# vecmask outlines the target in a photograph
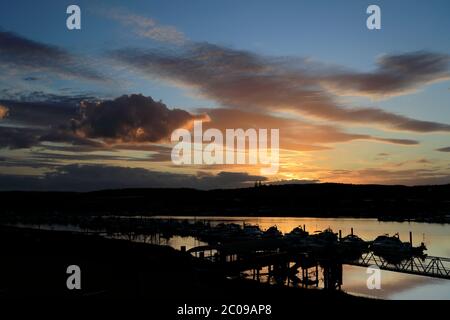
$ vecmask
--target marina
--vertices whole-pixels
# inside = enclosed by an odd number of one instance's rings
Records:
[[[196,258],[203,259],[216,268],[220,268],[231,277],[243,277],[277,285],[298,286],[310,288],[340,289],[354,294],[375,297],[388,298],[394,295],[413,294],[415,290],[425,286],[435,287],[437,298],[444,298],[450,295],[448,247],[448,225],[414,223],[382,222],[372,219],[271,218],[231,217],[168,217],[98,217],[84,218],[68,228],[74,231],[100,234],[105,237],[170,246],[178,250],[187,252]],[[378,266],[382,273],[383,285],[381,290],[368,290],[365,283],[367,276],[365,270],[370,266]],[[61,225],[42,224],[40,228],[61,229]],[[393,290],[392,284],[399,288],[410,286],[403,292]]]

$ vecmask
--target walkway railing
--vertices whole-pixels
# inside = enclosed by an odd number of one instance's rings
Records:
[[[367,267],[374,265],[383,270],[426,276],[445,279],[450,279],[450,258],[427,256],[423,258],[415,257],[405,260],[397,264],[391,263],[381,257],[377,256],[372,252],[363,254],[361,258],[355,261],[348,261],[344,264]]]

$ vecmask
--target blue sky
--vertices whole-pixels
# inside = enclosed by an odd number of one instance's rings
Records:
[[[443,67],[450,53],[450,2],[444,0],[348,1],[234,1],[205,0],[189,1],[44,1],[34,2],[17,0],[0,3],[0,31],[26,41],[62,50],[72,64],[66,70],[54,65],[42,67],[22,66],[10,56],[0,66],[7,69],[7,76],[0,80],[0,90],[11,93],[0,97],[0,104],[9,110],[8,126],[14,125],[14,95],[30,94],[34,91],[57,95],[86,95],[101,99],[113,99],[124,94],[142,94],[164,102],[170,108],[179,108],[193,114],[202,109],[224,108],[230,110],[252,112],[256,115],[275,115],[288,119],[300,119],[294,126],[299,131],[307,125],[315,132],[306,135],[308,148],[323,149],[319,151],[294,150],[298,157],[304,157],[304,168],[294,168],[295,159],[287,159],[289,169],[279,179],[285,178],[353,182],[386,182],[393,177],[402,183],[415,170],[424,174],[424,182],[435,178],[445,180],[450,173],[448,152],[435,150],[449,147],[448,130],[435,129],[437,124],[450,125],[450,85],[447,68]],[[266,67],[279,68],[271,77],[277,77],[297,68],[305,68],[292,76],[299,82],[308,81],[307,90],[319,90],[321,102],[332,108],[374,109],[389,113],[390,120],[350,119],[350,115],[332,115],[308,110],[308,100],[291,108],[294,99],[272,100],[263,106],[258,98],[240,97],[238,92],[232,92],[232,98],[223,94],[230,90],[225,82],[211,89],[209,82],[217,81],[214,60],[203,66],[208,73],[199,77],[159,64],[161,60],[147,60],[150,52],[153,59],[178,59],[179,68],[187,67],[186,63],[196,63],[198,50],[214,50],[213,45],[223,53],[253,59]],[[82,14],[82,30],[69,31],[65,26],[66,9],[69,4],[79,4]],[[371,31],[366,28],[366,9],[372,3],[381,7],[382,30]],[[433,129],[416,128],[405,130],[396,125],[396,114],[414,120],[433,122]],[[0,150],[5,159],[31,159],[30,149],[13,149]],[[154,35],[143,35],[144,30],[151,32],[162,27],[162,36],[180,36],[183,42],[162,40]],[[422,75],[413,69],[402,74],[396,63],[406,68],[413,61],[415,68],[429,62]],[[161,163],[141,163],[140,167],[155,170],[174,170]],[[1,171],[18,173],[34,171],[25,165],[9,166]],[[385,180],[381,180],[370,170],[388,168]],[[106,78],[99,81],[85,78],[89,72],[99,73]],[[350,178],[333,175],[340,170],[354,171]],[[249,92],[261,79],[259,74],[244,91]],[[387,74],[393,86],[380,89]],[[304,88],[296,87],[288,94],[297,95]],[[438,70],[433,70],[432,61],[440,61]],[[238,70],[233,70],[227,77],[234,80]],[[389,154],[383,159],[378,159],[376,154]],[[39,168],[39,173],[57,168]],[[252,172],[249,168],[229,168],[233,171],[240,169]],[[110,162],[124,167],[123,161],[114,163]],[[189,173],[199,169],[186,168]],[[285,79],[281,79],[288,86],[292,85]],[[374,178],[362,179],[371,174]],[[89,164],[104,163],[99,160]]]
[[[104,13],[113,8],[120,8],[128,12],[150,17],[165,25],[172,25],[185,34],[192,41],[205,41],[268,55],[309,57],[327,63],[335,64],[362,71],[373,69],[376,58],[381,54],[425,50],[441,52],[450,52],[450,20],[448,16],[450,9],[449,1],[362,1],[358,0],[342,1],[212,1],[76,1],[82,10],[82,30],[73,32],[65,28],[65,8],[73,2],[57,1],[41,1],[34,3],[19,1],[0,3],[1,28],[16,32],[31,39],[60,46],[86,54],[99,54],[109,49],[127,46],[140,47],[161,45],[159,43],[131,35],[130,28],[105,17]],[[136,89],[149,94],[159,92],[162,99],[179,106],[186,98],[180,93],[154,85],[148,90],[148,82],[136,81]],[[401,103],[408,103],[409,111],[418,116],[431,115],[422,106],[421,96],[407,99],[399,98],[393,103],[381,103],[401,113]],[[382,31],[371,32],[365,27],[366,9],[369,4],[378,4],[382,10]],[[437,108],[442,107],[443,99],[448,104],[450,99],[446,91],[429,89],[426,100]],[[450,119],[448,112],[445,117]],[[205,102],[199,104],[204,107]]]

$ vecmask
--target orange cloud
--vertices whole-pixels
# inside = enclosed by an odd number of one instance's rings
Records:
[[[3,119],[7,117],[9,112],[9,109],[6,107],[2,105],[0,105],[0,119]]]
[[[378,70],[368,74],[341,72],[334,70],[315,68],[305,60],[294,59],[268,58],[245,51],[240,51],[206,43],[194,44],[177,53],[152,50],[126,49],[117,51],[112,54],[116,59],[141,72],[194,87],[201,94],[227,107],[264,112],[286,110],[306,116],[332,121],[384,127],[397,130],[419,132],[450,132],[450,125],[436,122],[418,120],[372,107],[347,108],[337,103],[333,93],[327,87],[353,91],[359,94],[371,94],[375,95],[398,94],[406,90],[411,90],[428,83],[445,79],[448,71],[448,56],[431,53],[415,53],[393,56],[386,56],[380,61]]]
[[[229,128],[241,128],[245,129],[252,128],[259,129],[257,128],[280,129],[280,147],[284,149],[308,151],[328,149],[328,147],[321,144],[327,144],[360,140],[376,141],[380,142],[405,145],[415,145],[419,143],[415,140],[382,138],[364,134],[360,134],[346,133],[337,127],[330,125],[323,125],[313,124],[296,119],[283,118],[260,113],[243,111],[235,109],[216,108],[214,109],[200,109],[201,113],[206,113],[211,121],[204,125],[205,128],[217,128],[223,131]]]

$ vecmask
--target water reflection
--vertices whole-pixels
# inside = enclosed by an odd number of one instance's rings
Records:
[[[178,217],[166,216],[168,217],[155,217],[153,218],[176,219],[183,219],[203,221],[211,221],[212,225],[222,222],[232,222],[240,224],[254,224],[259,225],[261,229],[266,229],[275,225],[278,229],[284,233],[290,232],[294,227],[306,225],[306,229],[310,234],[316,231],[321,231],[330,228],[334,231],[342,230],[343,235],[350,234],[352,227],[355,234],[366,240],[373,240],[378,236],[384,234],[392,235],[398,232],[402,241],[409,241],[409,231],[413,232],[413,241],[415,245],[419,245],[423,241],[428,249],[426,254],[434,256],[450,257],[450,225],[433,224],[413,222],[380,222],[375,219],[335,218],[300,218],[258,217]]]
[[[364,219],[302,218],[240,217],[174,217],[166,216],[162,217],[149,217],[149,219],[187,219],[191,221],[209,221],[212,226],[224,222],[242,223],[257,225],[264,230],[275,225],[284,233],[288,233],[295,227],[305,225],[307,231],[311,233],[331,228],[336,232],[341,229],[343,235],[349,234],[353,227],[354,233],[365,240],[372,240],[383,233],[392,235],[398,232],[402,241],[409,241],[409,231],[413,231],[413,241],[416,246],[424,241],[428,249],[427,254],[433,256],[450,257],[450,225],[431,224],[412,222],[380,222],[374,219]],[[450,281],[420,276],[404,274],[386,271],[381,271],[381,290],[369,290],[366,285],[368,275],[365,268],[345,265],[343,271],[343,290],[350,293],[360,295],[385,299],[450,299]],[[192,237],[184,237],[176,236],[165,238],[159,234],[153,235],[124,235],[116,234],[112,237],[134,241],[155,244],[168,245],[176,249],[186,246],[187,250],[197,246],[205,245],[207,244]],[[53,230],[84,231],[76,226],[41,225],[39,228]],[[261,281],[268,281],[265,277],[266,270],[262,270]],[[269,279],[272,283],[278,281],[275,279]]]
[[[207,245],[207,243],[199,240],[191,236],[181,237],[183,236],[172,236],[169,238],[165,237],[160,234],[149,235],[133,234],[128,235],[120,234],[106,236],[106,237],[144,243],[159,245],[165,245],[178,249],[185,245],[187,251],[192,248],[200,246]]]
[[[335,231],[342,230],[343,235],[349,234],[353,228],[355,234],[366,240],[372,240],[382,234],[393,234],[398,233],[403,241],[408,241],[410,230],[413,234],[413,241],[416,246],[424,242],[428,249],[427,254],[433,256],[450,257],[450,225],[431,224],[412,222],[380,222],[375,219],[358,219],[346,218],[342,219],[326,218],[294,218],[262,217],[183,217],[182,219],[211,221],[211,224],[223,222],[254,224],[259,225],[261,229],[267,229],[275,224],[281,232],[286,233],[298,226],[306,225],[306,230],[311,233],[329,228]],[[365,268],[350,266],[344,266],[343,283],[343,290],[354,294],[385,299],[450,299],[450,281],[387,271],[381,271],[382,286],[380,290],[369,290],[366,284],[368,275]],[[179,217],[155,217],[165,219],[170,218],[179,219]],[[260,280],[264,280],[264,270]]]

